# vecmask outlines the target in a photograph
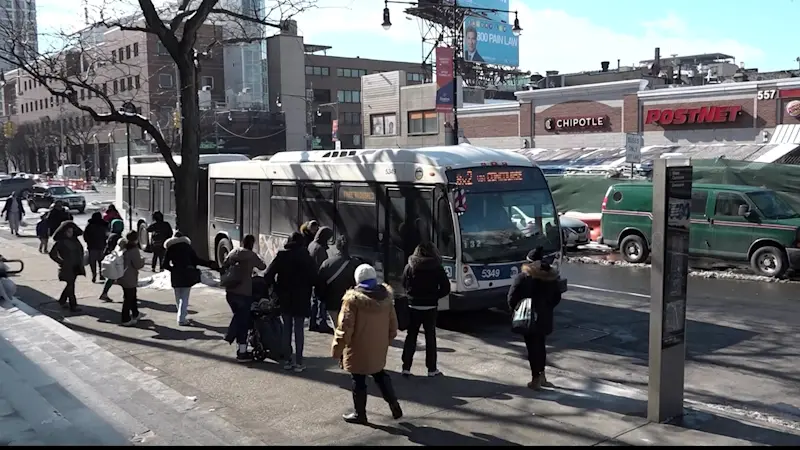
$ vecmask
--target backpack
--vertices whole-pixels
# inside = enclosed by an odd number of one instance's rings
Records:
[[[101,265],[101,275],[110,280],[119,280],[125,274],[124,254],[118,250],[114,250],[103,258]]]

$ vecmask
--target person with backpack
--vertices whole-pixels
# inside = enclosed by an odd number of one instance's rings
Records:
[[[115,204],[110,204],[107,208],[105,212],[102,217],[104,221],[110,224],[113,220],[118,219],[122,219],[120,214],[114,205]]]
[[[527,263],[522,266],[522,270],[513,280],[508,293],[508,306],[513,313],[524,299],[530,299],[531,307],[535,321],[524,336],[532,378],[527,385],[530,389],[539,390],[543,387],[553,387],[552,383],[548,382],[545,375],[546,357],[546,337],[552,333],[554,325],[554,310],[561,300],[561,292],[558,280],[558,275],[547,262],[543,261],[543,248],[539,246],[527,254]]]
[[[172,228],[170,224],[164,220],[163,212],[155,211],[152,215],[153,223],[147,227],[147,232],[150,233],[150,241],[152,253],[152,262],[151,269],[155,273],[157,264],[162,270],[165,251],[164,245],[167,239],[171,238],[173,234]]]
[[[409,322],[402,355],[402,375],[406,377],[410,376],[420,327],[424,327],[426,356],[426,364],[429,378],[442,375],[437,366],[436,326],[439,299],[450,293],[450,282],[444,269],[436,247],[429,241],[419,244],[409,258],[402,275],[402,284],[405,290],[408,301]]]
[[[120,219],[113,219],[109,225],[110,233],[108,236],[103,254],[104,258],[100,266],[107,265],[111,262],[105,260],[118,248],[118,242],[121,238],[124,230],[124,222]],[[104,287],[99,299],[107,302],[111,302],[114,300],[107,296],[116,279],[105,274],[103,275],[106,279]],[[117,275],[122,277],[122,272]]]
[[[176,231],[173,237],[164,241],[165,253],[162,267],[171,273],[171,284],[174,291],[177,309],[177,325],[182,326],[188,326],[192,323],[187,319],[187,315],[190,293],[193,286],[201,282],[201,273],[198,266],[210,266],[211,262],[199,258],[191,245],[191,240],[180,232]]]
[[[121,326],[131,327],[136,325],[138,321],[144,318],[145,314],[139,312],[138,307],[137,291],[139,270],[143,268],[145,264],[138,247],[138,233],[132,230],[123,238],[119,240],[118,247],[121,252],[122,266],[124,267],[122,276],[115,280],[115,284],[117,284],[123,289],[123,301],[121,315]]]
[[[36,234],[39,241],[39,245],[38,249],[40,253],[48,253],[49,235],[49,228],[47,220],[48,213],[46,212],[40,216],[40,219],[36,226]]]
[[[70,219],[61,223],[54,233],[53,238],[55,242],[49,253],[50,258],[59,265],[58,279],[66,283],[58,301],[63,308],[69,307],[71,312],[79,312],[75,290],[75,284],[78,276],[85,276],[84,257],[84,250],[78,239],[82,232],[80,228]]]
[[[289,238],[283,249],[277,252],[276,256],[270,264],[264,276],[268,287],[274,287],[274,291],[277,297],[283,325],[283,340],[285,352],[287,356],[284,366],[284,370],[293,370],[298,373],[303,371],[304,327],[305,318],[310,317],[311,310],[309,301],[317,275],[317,266],[304,245],[304,240],[302,234],[295,231]],[[295,356],[292,362],[292,333],[294,333],[295,345]]]
[[[344,294],[351,288],[355,286],[354,277],[355,270],[359,263],[356,259],[350,257],[347,237],[342,236],[337,239],[336,244],[337,253],[332,257],[324,261],[320,267],[315,288],[315,293],[323,304],[335,328],[338,324],[338,317]]]
[[[388,404],[394,419],[402,418],[403,413],[392,384],[389,374],[385,371],[388,349],[397,334],[398,324],[393,301],[393,292],[388,285],[378,283],[375,269],[366,263],[356,267],[354,278],[356,287],[347,291],[344,297],[337,327],[332,343],[331,356],[340,361],[342,368],[351,374],[354,412],[343,415],[343,420],[348,423],[367,424],[366,406],[368,397],[366,377],[371,375],[378,386],[384,399]]]
[[[241,247],[235,249],[227,255],[221,267],[222,276],[221,283],[226,291],[226,299],[233,313],[231,321],[224,339],[230,344],[236,341],[238,345],[236,356],[238,362],[252,361],[252,353],[247,350],[247,335],[252,323],[252,318],[250,309],[254,301],[252,277],[254,269],[264,270],[268,267],[259,256],[253,250],[255,243],[255,236],[247,234],[243,239]]]
[[[108,232],[108,224],[103,220],[100,212],[94,212],[83,232],[83,238],[86,243],[88,254],[88,261],[92,275],[92,283],[96,283],[98,274],[101,268],[101,262],[104,256],[103,252],[105,248]],[[100,274],[100,281],[104,281],[104,275]]]
[[[328,227],[324,226],[319,228],[312,243],[308,245],[308,251],[315,263],[317,272],[322,264],[328,257],[328,243],[334,235],[333,230]],[[311,303],[311,319],[309,325],[309,331],[326,333],[330,334],[334,331],[328,326],[325,306],[320,299],[317,293],[312,292]]]

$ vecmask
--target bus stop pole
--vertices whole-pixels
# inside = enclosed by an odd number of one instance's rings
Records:
[[[651,297],[649,346],[648,421],[661,423],[683,415],[686,341],[685,336],[687,286],[692,180],[691,161],[685,158],[655,159],[653,179]]]
[[[127,211],[129,231],[133,231],[133,224],[132,219],[133,213],[132,209],[133,207],[132,202],[133,178],[131,174],[131,147],[130,128],[130,124],[126,122],[126,141],[127,147],[126,151],[127,155],[127,176],[128,180],[127,199],[128,206]]]

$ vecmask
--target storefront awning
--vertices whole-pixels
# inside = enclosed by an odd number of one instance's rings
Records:
[[[800,124],[783,124],[777,126],[770,139],[769,144],[788,144],[795,143],[800,145]]]

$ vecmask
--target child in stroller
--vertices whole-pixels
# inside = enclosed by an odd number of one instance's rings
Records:
[[[282,346],[282,333],[283,329],[278,302],[271,289],[267,289],[266,282],[263,277],[253,277],[253,294],[257,300],[251,305],[252,327],[249,331],[248,338],[254,360],[263,361],[268,358],[277,361],[283,361],[287,358],[283,356],[285,352]]]

